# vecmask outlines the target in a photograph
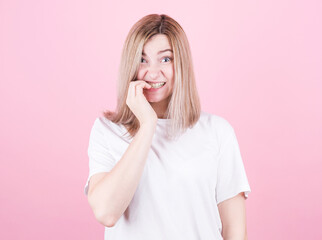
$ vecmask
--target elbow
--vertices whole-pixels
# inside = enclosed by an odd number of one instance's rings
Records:
[[[109,218],[99,219],[97,219],[100,223],[106,227],[112,227],[114,226],[116,222],[114,218],[110,217]]]
[[[100,223],[106,227],[112,227],[114,226],[116,222],[116,218],[114,216],[110,216],[103,214],[94,213],[96,220]]]
[[[89,201],[91,208],[94,214],[96,220],[103,225],[107,227],[113,227],[118,219],[113,216],[113,215],[106,213],[108,212],[104,210],[93,203],[94,202]]]
[[[100,223],[106,227],[112,227],[115,225],[119,218],[115,214],[110,211],[113,209],[108,209],[106,208],[106,204],[103,204],[103,207],[101,202],[97,202],[93,195],[89,194],[88,199],[89,204],[94,214],[96,220]]]

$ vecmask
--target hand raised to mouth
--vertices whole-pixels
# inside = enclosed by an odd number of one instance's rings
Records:
[[[129,87],[126,102],[130,109],[133,113],[138,119],[141,126],[141,124],[146,122],[151,123],[152,120],[156,121],[157,119],[157,115],[156,113],[147,100],[143,93],[143,90],[152,88],[152,86],[144,81],[145,80],[140,80],[136,79],[136,80],[131,81]]]
[[[165,85],[167,83],[164,81],[152,81],[142,80],[144,81],[148,84],[151,85],[151,88],[147,90],[162,88],[161,87]]]

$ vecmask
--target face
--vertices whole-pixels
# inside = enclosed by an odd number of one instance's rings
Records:
[[[141,62],[137,77],[139,80],[143,80],[150,84],[153,83],[166,83],[162,86],[155,86],[149,89],[144,89],[143,91],[146,98],[153,105],[157,104],[162,105],[162,109],[166,105],[167,105],[171,96],[174,82],[174,72],[173,53],[170,44],[166,35],[162,34],[157,34],[147,41],[143,49]]]

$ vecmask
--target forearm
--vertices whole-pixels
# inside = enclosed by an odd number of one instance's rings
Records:
[[[142,125],[125,152],[122,157],[108,174],[107,174],[97,183],[92,191],[89,195],[89,202],[97,219],[105,225],[112,226],[122,215],[128,206],[134,195],[142,175],[155,130],[156,124],[152,123],[148,125]]]

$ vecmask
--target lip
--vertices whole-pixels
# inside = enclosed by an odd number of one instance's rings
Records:
[[[164,83],[166,81],[145,81],[148,83]]]
[[[149,89],[144,89],[147,90],[149,92],[154,92],[162,89],[166,84],[166,82],[164,82],[165,84],[160,88],[152,88],[152,87]],[[155,83],[159,83],[157,82],[155,82]],[[154,83],[154,82],[153,82],[153,83]]]

